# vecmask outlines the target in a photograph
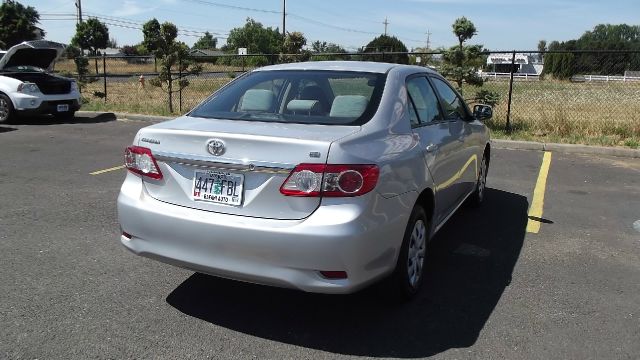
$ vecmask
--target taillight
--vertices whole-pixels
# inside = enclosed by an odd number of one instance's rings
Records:
[[[375,165],[336,165],[314,164],[299,164],[291,173],[280,188],[280,192],[287,196],[315,197],[319,196],[334,197],[340,197],[359,196],[367,193],[375,188],[379,175],[379,168]]]
[[[154,157],[150,149],[148,148],[137,146],[130,146],[126,148],[124,159],[125,165],[128,170],[140,175],[149,177],[158,180],[163,178],[162,174]]]

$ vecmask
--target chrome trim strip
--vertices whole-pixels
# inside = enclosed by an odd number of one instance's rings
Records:
[[[244,161],[225,158],[216,158],[222,161],[213,161],[208,157],[193,155],[170,153],[154,152],[154,157],[159,161],[205,168],[209,168],[225,170],[230,170],[252,172],[272,173],[281,174],[289,174],[295,167],[295,165],[277,163],[273,163],[261,161]]]

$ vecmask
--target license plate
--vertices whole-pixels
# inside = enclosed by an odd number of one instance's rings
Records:
[[[65,112],[69,111],[69,105],[67,104],[58,104],[57,107],[57,112]]]
[[[244,175],[215,170],[199,170],[194,172],[192,198],[197,201],[202,201],[237,206],[242,205]]]

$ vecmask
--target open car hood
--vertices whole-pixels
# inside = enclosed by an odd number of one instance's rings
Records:
[[[20,43],[10,48],[0,59],[0,71],[8,67],[17,66],[33,66],[48,70],[51,70],[55,61],[61,56],[65,48],[63,44],[53,42],[44,40],[37,40]]]

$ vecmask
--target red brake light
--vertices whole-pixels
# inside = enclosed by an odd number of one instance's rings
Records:
[[[336,165],[314,164],[299,164],[291,173],[280,188],[280,192],[287,196],[315,197],[319,196],[340,197],[359,196],[367,193],[375,188],[379,175],[379,168],[375,165]]]
[[[128,146],[125,151],[124,161],[126,168],[130,171],[140,175],[149,177],[158,180],[163,178],[162,174],[154,157],[150,149],[148,148],[137,146]]]

